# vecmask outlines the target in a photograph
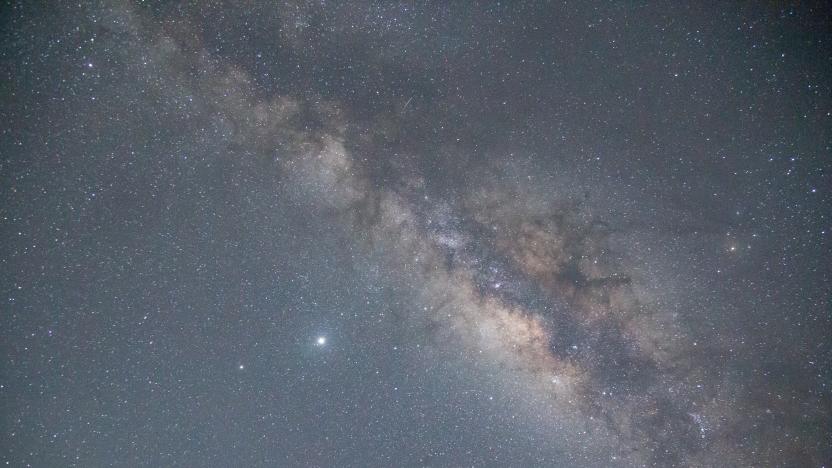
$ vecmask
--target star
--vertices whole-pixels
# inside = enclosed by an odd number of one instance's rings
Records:
[[[318,346],[322,346],[326,344],[326,337],[324,336],[319,336],[316,340],[316,345]]]

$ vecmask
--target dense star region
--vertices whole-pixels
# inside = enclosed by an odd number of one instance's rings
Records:
[[[0,459],[9,466],[470,466],[668,467],[821,466],[832,461],[832,310],[830,306],[830,120],[832,116],[832,11],[824,4],[684,4],[505,2],[395,3],[228,0],[224,2],[102,1],[74,3],[13,2],[2,8],[2,134],[0,141],[2,334]]]

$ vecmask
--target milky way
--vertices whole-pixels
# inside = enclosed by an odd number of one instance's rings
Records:
[[[482,5],[435,6],[296,3],[273,5],[244,1],[221,6],[115,2],[46,11],[16,6],[6,20],[3,159],[4,309],[3,458],[13,465],[368,466],[817,466],[830,458],[828,205],[829,34],[820,9],[730,10],[717,19],[705,11],[624,6]]]

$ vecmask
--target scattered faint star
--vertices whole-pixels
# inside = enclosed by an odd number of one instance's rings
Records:
[[[10,2],[3,15],[2,182],[4,362],[0,387],[6,433],[1,464],[25,466],[146,464],[150,466],[571,466],[821,466],[832,457],[830,383],[829,244],[832,166],[828,133],[832,107],[832,68],[828,67],[830,1],[713,10],[649,2],[443,2],[442,8],[386,2],[245,1],[245,8],[220,8],[205,0],[178,2],[101,0],[94,2]]]

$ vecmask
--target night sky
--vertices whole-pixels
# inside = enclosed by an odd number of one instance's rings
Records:
[[[832,462],[832,195],[832,9],[824,2],[688,2],[568,2],[411,3],[214,1],[202,3],[105,1],[4,3],[0,11],[0,350],[0,462],[10,466],[217,466],[308,466],[819,467]]]

